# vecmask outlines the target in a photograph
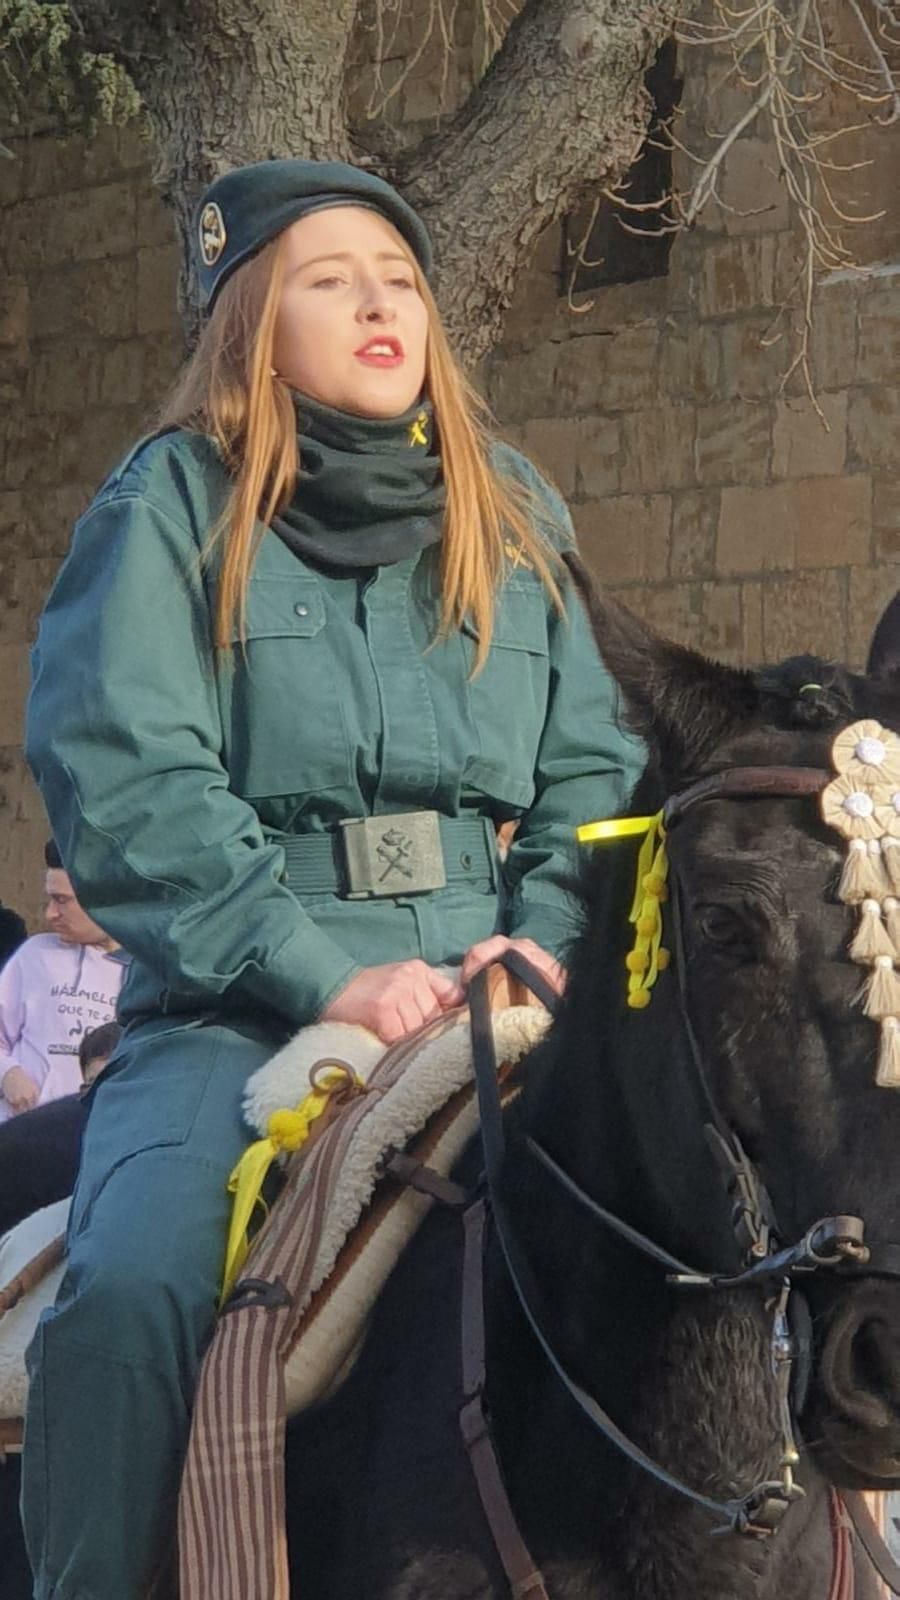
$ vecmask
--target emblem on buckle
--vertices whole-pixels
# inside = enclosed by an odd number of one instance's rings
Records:
[[[438,815],[434,810],[350,820],[342,823],[348,898],[364,898],[422,893],[446,886],[446,875]]]

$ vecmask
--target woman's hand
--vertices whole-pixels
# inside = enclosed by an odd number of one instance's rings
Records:
[[[29,1110],[37,1104],[39,1097],[39,1088],[22,1068],[14,1064],[5,1073],[0,1081],[0,1092],[12,1111],[16,1114]]]
[[[320,1020],[332,1020],[360,1024],[370,1029],[387,1044],[396,1042],[446,1010],[463,1003],[464,996],[460,985],[418,958],[405,961],[364,968],[341,990],[322,1013]]]
[[[529,938],[518,939],[497,935],[472,946],[466,954],[461,968],[460,981],[466,987],[476,973],[508,951],[516,951],[528,960],[546,979],[557,994],[561,995],[564,991],[567,975],[560,963]]]

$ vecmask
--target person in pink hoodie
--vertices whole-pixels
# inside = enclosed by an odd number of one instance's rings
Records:
[[[79,1044],[84,1033],[113,1019],[127,961],[117,944],[82,910],[52,840],[45,849],[46,932],[27,939],[13,954],[0,974],[0,1123],[30,1108],[77,1092],[81,1083]]]

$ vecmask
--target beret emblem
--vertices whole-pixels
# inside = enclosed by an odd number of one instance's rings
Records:
[[[203,262],[208,267],[214,266],[221,256],[225,248],[227,237],[224,220],[220,207],[214,202],[209,202],[204,207],[200,217],[199,230],[200,249]]]

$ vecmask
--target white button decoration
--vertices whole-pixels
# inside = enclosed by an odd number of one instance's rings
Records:
[[[887,748],[884,741],[876,737],[866,735],[857,742],[855,750],[856,757],[862,764],[872,766],[881,766],[886,758]]]
[[[851,816],[858,818],[869,818],[874,812],[874,802],[871,795],[862,791],[854,791],[846,796],[843,802],[843,809]]]

